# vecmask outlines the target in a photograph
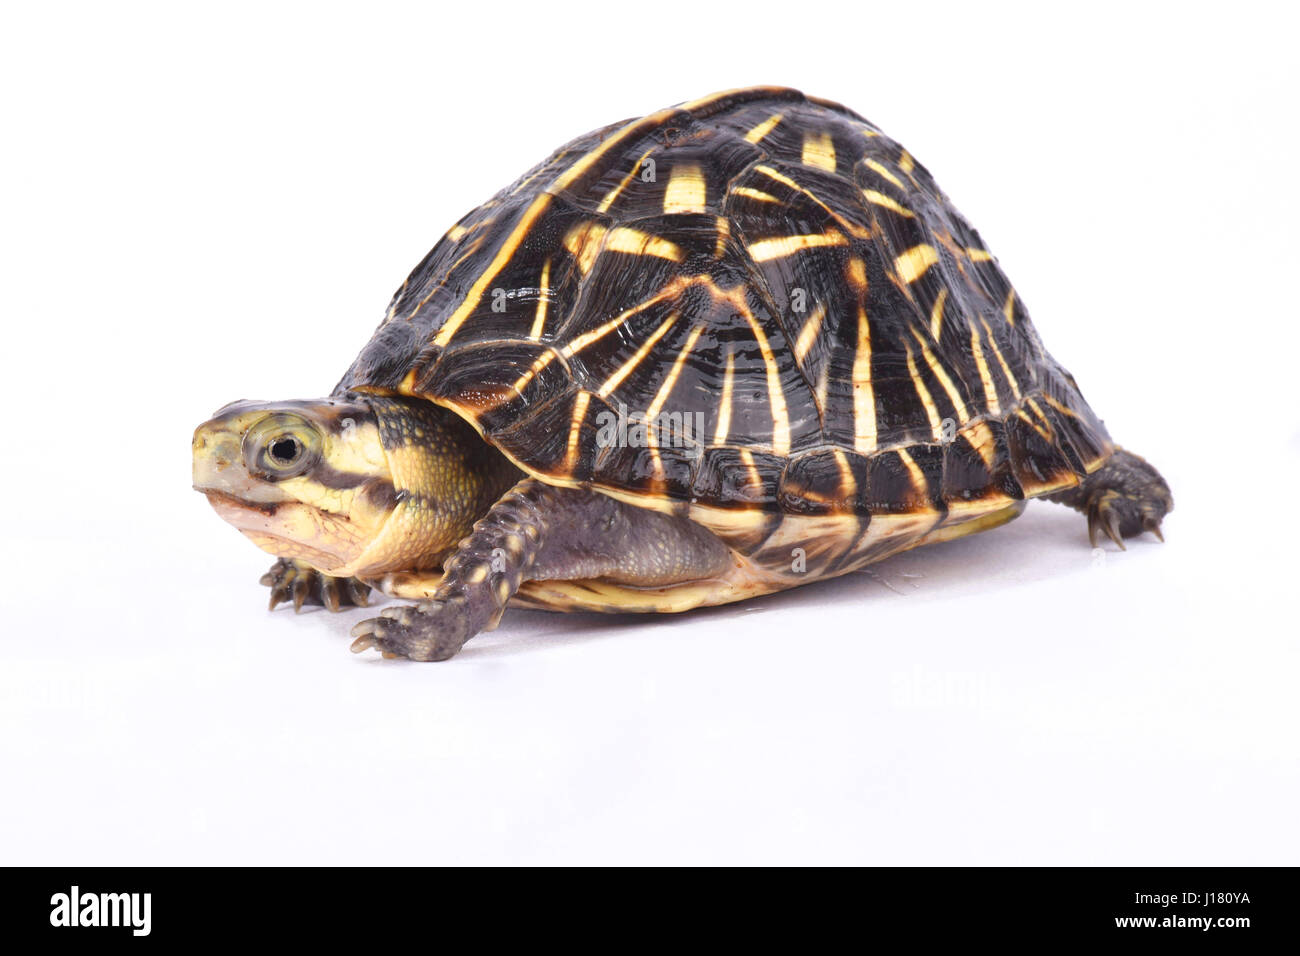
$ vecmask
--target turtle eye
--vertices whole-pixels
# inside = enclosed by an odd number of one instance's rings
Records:
[[[304,446],[295,438],[291,434],[272,439],[267,447],[267,451],[271,460],[276,466],[290,468],[295,465],[304,451]]]
[[[267,480],[281,480],[302,475],[311,469],[319,461],[320,435],[314,426],[298,416],[280,413],[268,417],[249,430],[243,441],[246,465],[253,474]]]

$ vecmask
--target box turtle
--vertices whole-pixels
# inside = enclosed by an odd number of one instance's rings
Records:
[[[393,607],[355,627],[353,649],[443,661],[512,606],[621,612],[672,612],[738,600],[854,571],[899,551],[995,527],[1019,515],[1029,497],[1047,497],[1085,512],[1094,548],[1100,530],[1115,541],[1158,528],[1173,501],[1167,484],[1145,460],[1114,445],[1070,374],[1051,357],[992,253],[915,158],[865,119],[837,104],[778,87],[724,92],[589,133],[564,146],[449,229],[396,292],[379,327],[327,399],[233,403],[198,428],[193,441],[194,483],[220,515],[278,560],[264,579],[275,604],[365,605],[370,587],[417,603]]]

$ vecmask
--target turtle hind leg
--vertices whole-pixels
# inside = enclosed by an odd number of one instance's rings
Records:
[[[334,612],[352,606],[368,606],[369,587],[358,579],[334,577],[319,572],[306,563],[281,557],[260,579],[260,583],[271,588],[269,609],[273,610],[280,603],[292,600],[296,612],[306,605],[320,605]]]
[[[1098,546],[1098,532],[1102,531],[1121,548],[1126,548],[1122,540],[1149,531],[1163,541],[1160,525],[1166,514],[1173,510],[1173,499],[1168,485],[1154,467],[1140,457],[1122,449],[1116,449],[1113,455],[1095,472],[1084,479],[1077,487],[1047,496],[1051,500],[1065,504],[1085,514],[1088,519],[1089,539],[1093,547]]]

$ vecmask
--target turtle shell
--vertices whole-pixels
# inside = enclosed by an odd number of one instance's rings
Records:
[[[453,226],[402,284],[376,332],[338,388],[421,396],[455,411],[524,470],[552,484],[589,486],[637,504],[699,516],[735,509],[785,515],[983,514],[1074,485],[1111,455],[1112,443],[1070,376],[1045,350],[1023,305],[984,243],[912,155],[863,118],[839,105],[786,89],[758,88],[722,93],[588,133],[565,146]]]

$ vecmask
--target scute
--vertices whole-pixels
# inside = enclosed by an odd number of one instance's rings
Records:
[[[773,526],[758,514],[833,517],[916,516],[916,528],[998,510],[1078,483],[1114,452],[1110,439],[1069,375],[1045,350],[1022,303],[978,235],[908,152],[855,113],[789,89],[758,88],[716,95],[585,135],[561,149],[453,226],[398,290],[380,327],[339,384],[339,388],[422,395],[457,412],[525,470],[554,484],[587,484],[646,506],[708,515],[763,537]],[[646,442],[630,441],[625,426],[649,416]]]

